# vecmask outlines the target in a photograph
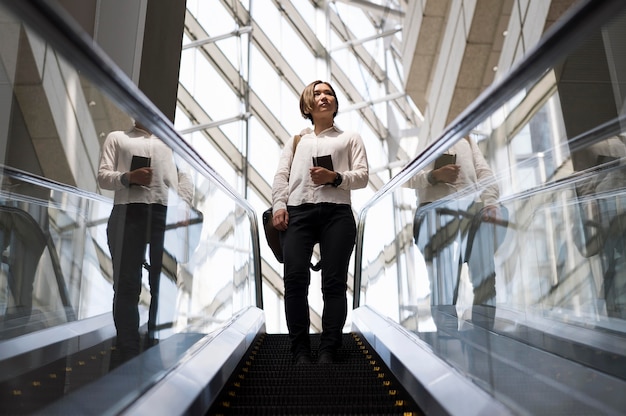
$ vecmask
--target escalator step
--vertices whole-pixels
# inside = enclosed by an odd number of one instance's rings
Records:
[[[422,415],[421,411],[372,349],[356,334],[344,334],[342,345],[333,364],[316,364],[315,356],[312,364],[294,365],[289,349],[289,340],[287,334],[263,334],[254,343],[209,411],[208,415],[339,415]],[[319,334],[312,334],[311,341],[313,352],[319,345]]]

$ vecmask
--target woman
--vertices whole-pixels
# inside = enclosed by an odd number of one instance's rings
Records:
[[[333,124],[338,110],[338,101],[334,90],[330,84],[318,80],[308,85],[300,96],[300,108],[302,116],[312,122],[314,128],[304,130],[296,147],[291,139],[284,147],[273,183],[273,224],[280,232],[284,263],[285,309],[292,351],[296,363],[311,363],[310,339],[308,333],[310,324],[308,298],[310,275],[309,267],[314,245],[320,243],[322,288],[324,304],[322,320],[322,331],[318,359],[319,363],[330,363],[334,361],[336,353],[342,342],[342,331],[347,315],[347,280],[349,260],[355,243],[356,226],[351,207],[350,190],[366,187],[368,180],[368,166],[366,152],[360,134],[353,132],[344,132]]]

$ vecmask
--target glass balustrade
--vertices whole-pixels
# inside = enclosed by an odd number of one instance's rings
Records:
[[[159,309],[157,323],[161,337],[180,331],[208,332],[229,320],[244,308],[259,305],[256,281],[259,277],[258,234],[255,215],[248,203],[239,197],[202,158],[192,151],[123,74],[87,44],[67,46],[68,39],[61,36],[48,37],[0,5],[0,163],[2,168],[0,187],[0,339],[6,339],[73,321],[111,313],[113,297],[113,277],[111,255],[107,239],[107,226],[113,206],[114,193],[99,186],[97,176],[102,145],[109,132],[130,129],[134,119],[141,120],[172,150],[171,158],[180,178],[185,178],[190,188],[182,193],[182,186],[172,186],[168,192],[163,264],[160,275]],[[147,268],[150,261],[147,253],[139,302],[142,325],[146,322],[151,299]],[[75,55],[68,59],[68,49]]]
[[[379,192],[361,212],[360,227],[357,305],[367,305],[418,334],[444,329],[438,327],[437,313],[455,314],[459,329],[469,322],[503,331],[520,321],[537,318],[625,335],[626,327],[626,127],[625,14],[623,7],[614,3],[611,12],[545,41],[506,79],[478,99],[438,140],[422,146],[416,159]]]

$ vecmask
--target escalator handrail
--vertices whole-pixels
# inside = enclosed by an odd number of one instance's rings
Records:
[[[491,85],[458,116],[452,121],[439,137],[428,146],[374,194],[364,205],[358,214],[355,260],[353,308],[360,307],[361,265],[363,258],[363,240],[366,215],[370,208],[387,195],[395,190],[418,172],[426,168],[438,156],[464,137],[468,132],[518,93],[525,85],[537,79],[553,66],[557,59],[574,49],[579,43],[600,25],[608,21],[624,8],[624,3],[619,0],[609,0],[601,2],[590,0],[586,0],[574,6],[544,34],[542,38],[528,54],[511,69],[508,74],[499,81]]]

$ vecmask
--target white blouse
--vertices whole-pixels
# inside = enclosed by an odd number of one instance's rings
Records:
[[[481,200],[487,205],[495,204],[499,197],[499,188],[495,182],[493,172],[487,163],[477,144],[472,139],[461,139],[450,148],[447,153],[456,155],[456,164],[460,166],[459,177],[455,183],[439,183],[431,186],[426,177],[433,167],[432,165],[427,169],[418,173],[407,182],[406,186],[415,188],[418,195],[419,203],[434,202],[462,189],[473,189],[476,193],[477,200]]]
[[[294,137],[288,141],[283,149],[273,183],[272,190],[273,206],[274,212],[280,209],[286,209],[287,205],[294,206],[310,203],[320,203],[324,202],[342,204],[351,204],[350,190],[366,187],[369,179],[369,170],[365,147],[359,134],[354,132],[345,132],[333,126],[316,135],[310,128],[302,131],[300,140],[294,152]],[[313,158],[330,155],[333,165],[333,170],[342,175],[342,182],[337,188],[330,185],[315,185],[310,177],[309,169],[313,166]]]
[[[186,203],[191,204],[193,193],[193,187],[189,175],[179,172],[174,161],[172,150],[158,138],[141,129],[135,128],[128,131],[115,131],[108,134],[102,149],[98,174],[98,183],[101,188],[115,191],[114,204],[142,203],[167,205],[169,189],[176,192]],[[130,170],[133,155],[152,158],[150,165],[153,169],[152,183],[148,186],[131,185],[127,187],[121,182],[122,175]]]

